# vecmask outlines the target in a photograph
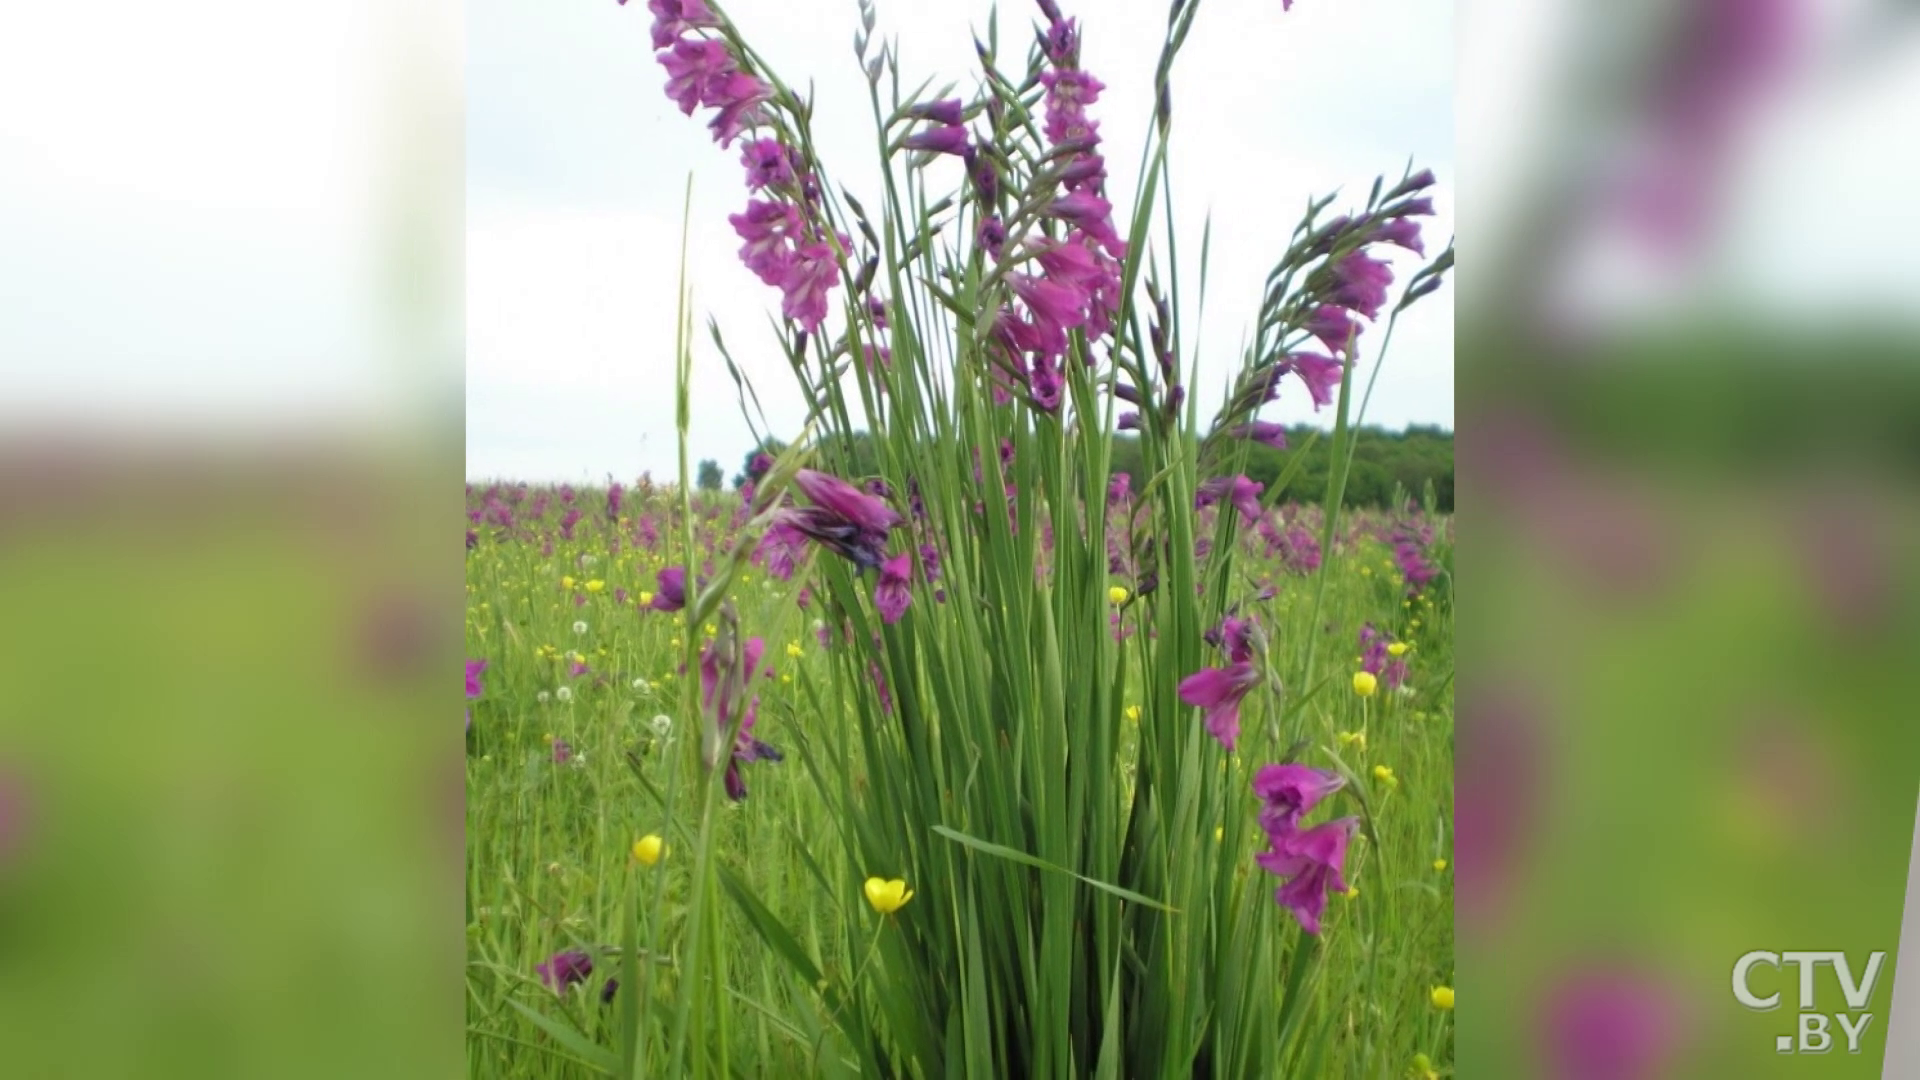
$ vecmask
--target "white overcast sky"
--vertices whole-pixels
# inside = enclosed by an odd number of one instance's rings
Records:
[[[701,327],[711,313],[756,387],[777,435],[793,435],[801,409],[766,320],[778,297],[739,265],[728,217],[747,202],[737,155],[712,144],[701,117],[686,118],[664,97],[644,3],[471,0],[467,7],[467,476],[575,481],[676,472],[671,354],[682,201],[689,172],[693,178],[691,282]],[[1206,0],[1175,73],[1175,193],[1186,258],[1196,259],[1205,215],[1214,215],[1212,264],[1203,333],[1202,392],[1215,396],[1230,373],[1265,277],[1310,195],[1337,189],[1359,202],[1378,173],[1397,179],[1409,160],[1438,173],[1437,217],[1426,222],[1430,254],[1453,234],[1453,12],[1449,0],[1301,0],[1285,13],[1279,0]],[[816,88],[816,133],[829,170],[869,205],[876,204],[870,110],[851,44],[858,17],[855,0],[733,0],[727,11],[788,85]],[[1110,86],[1093,113],[1102,123],[1116,204],[1130,208],[1167,0],[1065,3],[1083,24],[1083,65]],[[1403,317],[1368,419],[1389,425],[1454,422],[1451,287]],[[969,87],[976,71],[972,34],[985,31],[990,3],[878,0],[879,35],[897,40],[908,87],[931,75]],[[729,378],[702,331],[696,354],[691,453],[735,469],[752,442]],[[1001,3],[1001,63],[1021,69],[1038,9],[1030,1]],[[1263,416],[1286,422],[1319,420],[1295,387]],[[1419,264],[1410,256],[1397,262],[1403,279]]]

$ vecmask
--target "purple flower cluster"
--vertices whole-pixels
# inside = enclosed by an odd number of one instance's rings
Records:
[[[1436,181],[1430,170],[1411,175],[1387,193],[1382,206],[1357,218],[1343,215],[1317,230],[1310,254],[1328,256],[1311,281],[1320,301],[1308,314],[1301,326],[1330,352],[1351,362],[1357,352],[1354,343],[1364,326],[1359,320],[1377,321],[1386,303],[1393,276],[1390,265],[1367,250],[1373,245],[1388,244],[1424,255],[1419,224],[1411,219],[1434,214],[1432,199],[1418,195]],[[1309,371],[1299,355],[1287,358],[1313,391],[1316,407],[1330,403],[1328,367],[1338,363],[1330,357],[1318,357]],[[1329,383],[1338,385],[1338,367],[1334,367]]]
[[[1258,769],[1252,782],[1253,793],[1263,801],[1259,821],[1269,840],[1269,849],[1255,855],[1255,861],[1264,869],[1286,880],[1276,889],[1275,902],[1291,911],[1308,934],[1319,935],[1328,892],[1348,890],[1343,874],[1346,851],[1358,824],[1357,818],[1340,818],[1303,830],[1299,823],[1318,803],[1344,786],[1344,780],[1336,774],[1298,764],[1271,764]]]
[[[703,708],[718,737],[723,739],[735,713],[738,697],[751,683],[764,652],[762,638],[747,639],[737,657],[727,657],[717,641],[703,651],[700,663]],[[748,793],[740,769],[741,765],[763,760],[781,762],[784,756],[775,748],[753,736],[757,715],[757,695],[747,701],[730,749],[724,782],[728,797],[735,802],[744,800]]]
[[[1408,596],[1417,596],[1439,576],[1439,568],[1428,559],[1427,552],[1434,540],[1432,525],[1410,522],[1396,526],[1392,539],[1396,566],[1406,581]]]
[[[1254,662],[1257,627],[1253,620],[1227,617],[1219,628],[1209,633],[1208,640],[1226,653],[1229,664],[1219,668],[1207,668],[1187,677],[1178,686],[1179,697],[1185,703],[1206,710],[1204,721],[1208,731],[1229,751],[1234,749],[1239,732],[1239,707],[1245,696],[1262,683],[1262,674]]]
[[[469,701],[479,698],[484,692],[481,677],[489,664],[485,659],[466,659],[465,664],[466,697]],[[471,710],[469,706],[466,715],[466,731],[471,732],[472,726]]]
[[[1127,245],[1113,224],[1112,204],[1102,195],[1107,174],[1099,148],[1098,124],[1085,111],[1097,101],[1105,84],[1080,68],[1077,22],[1063,17],[1051,0],[1040,4],[1050,23],[1043,42],[1050,68],[1039,75],[1045,90],[1045,132],[1052,149],[1048,178],[1061,191],[1045,215],[1062,228],[1062,236],[1028,240],[1024,253],[1040,273],[1012,271],[1007,279],[1016,302],[1000,310],[992,327],[1002,374],[1037,407],[1050,413],[1059,409],[1064,383],[1060,366],[1068,350],[1070,332],[1081,328],[1090,339],[1110,334],[1117,306]],[[990,162],[982,158],[968,163],[982,204],[981,246],[997,259],[1003,256],[1006,232],[997,212],[998,182]]]
[[[744,242],[741,253],[744,264],[766,283],[783,291],[782,313],[809,332],[816,332],[827,314],[829,293],[840,284],[840,258],[851,242],[842,234],[837,249],[814,223],[818,189],[798,155],[775,138],[762,138],[745,143],[742,154],[748,189],[768,197],[751,199],[745,211],[728,219]],[[721,21],[702,0],[648,0],[655,18],[651,38],[669,77],[665,92],[689,117],[700,106],[718,110],[708,124],[718,144],[730,147],[747,129],[767,122],[765,105],[774,98],[773,86],[744,70],[726,41],[700,32],[721,28]]]
[[[1362,653],[1361,670],[1376,676],[1383,690],[1390,692],[1398,689],[1405,681],[1408,669],[1404,659],[1391,656],[1388,649],[1389,641],[1370,622],[1363,625],[1359,635],[1359,647]]]

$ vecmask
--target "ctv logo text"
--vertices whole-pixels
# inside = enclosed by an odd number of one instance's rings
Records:
[[[1835,1041],[1830,1027],[1838,1025],[1849,1053],[1860,1053],[1860,1040],[1874,1017],[1866,1011],[1886,954],[1873,951],[1858,981],[1846,954],[1836,951],[1752,951],[1739,958],[1732,970],[1732,991],[1737,1002],[1754,1011],[1771,1011],[1781,1006],[1784,976],[1777,972],[1784,966],[1798,967],[1797,1032],[1776,1037],[1776,1050],[1781,1053],[1823,1054],[1832,1049]],[[1816,975],[1822,964],[1832,967],[1848,1011],[1825,1014],[1819,1012],[1820,1000],[1816,993]],[[1771,968],[1771,973],[1756,972],[1756,968]],[[1757,994],[1756,988],[1769,992]]]

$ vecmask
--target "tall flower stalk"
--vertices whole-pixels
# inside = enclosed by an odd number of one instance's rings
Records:
[[[814,106],[773,75],[716,3],[651,0],[652,36],[669,97],[740,161],[743,206],[731,216],[743,262],[779,301],[780,341],[812,425],[754,479],[740,543],[702,582],[686,503],[683,566],[651,602],[722,626],[703,657],[686,634],[683,716],[703,718],[684,770],[701,782],[687,939],[679,955],[667,1064],[640,1058],[646,994],[625,995],[621,1067],[727,1075],[727,962],[715,897],[722,891],[817,1004],[835,1055],[868,1075],[1107,1076],[1287,1075],[1303,1068],[1304,1040],[1330,1022],[1305,1004],[1330,892],[1345,891],[1369,809],[1338,761],[1302,765],[1300,706],[1319,689],[1312,639],[1269,641],[1256,610],[1274,596],[1233,574],[1241,533],[1271,532],[1272,489],[1243,476],[1248,445],[1286,441],[1261,410],[1287,392],[1335,410],[1334,452],[1319,546],[1305,570],[1324,588],[1349,463],[1351,380],[1376,321],[1435,291],[1452,258],[1450,247],[1395,294],[1387,246],[1422,254],[1432,174],[1414,173],[1340,217],[1315,200],[1268,279],[1251,344],[1211,423],[1201,430],[1168,179],[1173,67],[1201,0],[1173,2],[1155,85],[1155,112],[1130,214],[1112,201],[1098,111],[1105,82],[1081,65],[1081,22],[1043,0],[1023,72],[1003,62],[997,18],[979,47],[980,81],[964,97],[903,95],[898,65],[864,2],[855,52],[867,75],[884,188],[871,208],[831,184],[808,127]],[[840,901],[803,937],[731,870],[714,837],[721,793],[745,795],[739,765],[778,757],[750,734],[758,639],[781,640],[721,604],[734,573],[755,558],[807,598],[829,660],[826,680],[802,672],[793,754],[828,808],[838,835],[800,839],[760,822],[756,843],[807,845],[806,862]],[[621,985],[652,986],[665,884],[654,875],[648,946],[629,933]],[[1111,443],[1119,429],[1139,431],[1148,482],[1137,492],[1114,482]],[[678,327],[683,500],[691,345],[684,293]],[[1349,799],[1355,814],[1305,826],[1307,809]],[[899,903],[855,902],[871,880],[888,886]]]

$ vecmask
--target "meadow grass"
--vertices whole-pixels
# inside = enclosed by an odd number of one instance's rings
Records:
[[[662,551],[610,544],[644,514],[670,521],[672,503],[628,505],[628,523],[587,520],[573,541],[484,537],[468,558],[467,652],[489,660],[468,753],[468,978],[471,1073],[487,1077],[590,1076],[597,1058],[569,1045],[527,1013],[561,1017],[600,1048],[616,1044],[615,1013],[597,997],[607,977],[617,976],[626,894],[639,881],[664,886],[660,918],[639,936],[667,943],[648,1031],[654,1061],[664,1057],[677,954],[689,923],[691,834],[682,828],[657,866],[641,867],[630,853],[636,839],[668,828],[661,804],[674,748],[697,736],[679,710],[683,645],[707,634],[678,615],[636,609],[636,597],[670,561]],[[1404,1076],[1416,1054],[1450,1061],[1449,1014],[1433,1009],[1428,995],[1452,980],[1451,801],[1452,696],[1451,603],[1407,600],[1386,546],[1363,519],[1352,540],[1327,554],[1324,650],[1343,678],[1303,712],[1306,759],[1342,763],[1369,799],[1374,838],[1358,847],[1348,866],[1359,895],[1334,900],[1316,966],[1299,991],[1311,1001],[1299,1020],[1319,1061],[1301,1076]],[[847,973],[874,961],[835,932],[842,919],[865,908],[858,882],[831,872],[845,861],[838,833],[796,753],[785,764],[753,770],[750,798],[723,811],[715,843],[723,867],[742,878],[824,969]],[[746,1075],[828,1075],[849,1061],[822,1006],[769,951],[740,911],[724,912],[732,1062]],[[791,751],[861,722],[856,710],[836,699],[810,615],[795,605],[802,581],[777,582],[749,568],[730,593],[743,621],[764,628],[773,678],[760,680],[759,736]],[[1357,697],[1345,683],[1359,626],[1368,621],[1411,645],[1409,693]],[[1217,822],[1236,888],[1264,895],[1275,885],[1249,858],[1264,840],[1253,820],[1245,773],[1260,753],[1251,746],[1222,760],[1244,802]],[[1276,643],[1298,643],[1311,634],[1312,577],[1290,576],[1279,566],[1255,566],[1280,587],[1267,609]],[[595,953],[595,977],[562,996],[540,983],[535,965],[569,947]],[[740,504],[731,496],[697,502],[723,527]],[[1137,750],[1138,721],[1125,722],[1120,759]],[[1265,729],[1264,704],[1244,716],[1250,733]],[[556,765],[550,736],[571,746],[573,759]],[[604,503],[604,492],[583,490],[576,499],[591,510]],[[1375,765],[1391,767],[1397,784],[1389,789],[1371,775]],[[569,678],[570,654],[579,654],[593,673]],[[847,765],[856,788],[863,782],[857,747]],[[651,720],[676,716],[671,734],[659,735]],[[1281,926],[1288,916],[1267,902],[1265,915]],[[1139,702],[1131,673],[1123,697]],[[1365,747],[1339,737],[1364,732]]]

